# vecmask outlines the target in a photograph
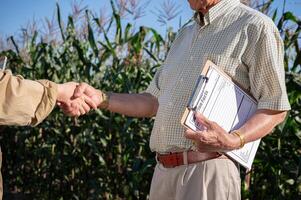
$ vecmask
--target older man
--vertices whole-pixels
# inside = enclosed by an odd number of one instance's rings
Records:
[[[150,150],[157,152],[157,163],[151,184],[150,199],[155,200],[178,199],[201,200],[212,199],[240,199],[240,177],[238,165],[225,156],[220,156],[216,153],[241,148],[244,144],[266,136],[276,125],[283,121],[290,107],[287,97],[284,76],[283,53],[283,45],[277,29],[271,20],[264,15],[242,4],[237,0],[188,0],[191,8],[196,12],[194,17],[195,23],[180,30],[163,65],[158,71],[145,93],[139,94],[129,94],[103,93],[92,88],[85,84],[81,84],[77,89],[75,95],[81,95],[85,89],[90,96],[102,96],[101,108],[131,116],[144,117],[156,117],[150,140]],[[199,74],[207,59],[210,59],[240,84],[251,92],[258,102],[258,110],[246,123],[232,134],[225,131],[217,124],[205,118],[200,114],[196,114],[196,120],[208,128],[207,130],[197,132],[190,130],[186,130],[180,125],[180,120]],[[195,144],[197,151],[190,150]]]

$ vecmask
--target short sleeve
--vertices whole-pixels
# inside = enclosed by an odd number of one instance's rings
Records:
[[[159,69],[158,67],[157,73],[156,71],[155,75],[149,85],[145,92],[150,94],[157,98],[159,97],[162,81],[162,75],[163,67],[162,65]]]
[[[290,105],[288,100],[285,82],[284,60],[283,49],[283,43],[278,31],[274,28],[268,28],[262,32],[256,45],[255,44],[254,56],[252,56],[251,66],[249,66],[249,73],[251,92],[258,101],[258,109],[281,110],[290,110]]]

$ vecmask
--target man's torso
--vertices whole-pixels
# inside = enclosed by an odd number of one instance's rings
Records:
[[[186,27],[181,30],[173,44],[162,68],[160,79],[159,107],[151,137],[150,146],[153,151],[164,152],[180,151],[191,147],[192,143],[184,137],[184,128],[180,125],[180,120],[197,79],[200,74],[205,63],[208,59],[212,61],[246,89],[250,88],[248,61],[252,59],[254,46],[260,35],[263,26],[273,26],[273,23],[266,17],[256,11],[241,4],[236,0],[224,0],[204,17],[205,25],[201,26],[197,23]]]

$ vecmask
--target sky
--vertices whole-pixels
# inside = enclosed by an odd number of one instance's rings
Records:
[[[35,21],[40,22],[46,17],[51,19],[56,10],[56,2],[58,2],[61,8],[62,16],[63,20],[66,21],[68,16],[71,12],[71,3],[75,0],[0,0],[0,36],[6,37],[20,33],[21,27],[25,27],[28,23],[34,19]],[[157,18],[154,12],[158,12],[160,7],[165,0],[139,0],[145,2],[150,1],[146,10],[145,16],[136,21],[136,26],[143,25],[154,28],[157,30],[162,31],[166,30],[166,27],[162,26],[157,20]],[[178,29],[180,18],[183,23],[192,16],[192,12],[188,4],[187,0],[170,0],[178,5],[181,12],[178,17],[172,20],[167,25]],[[109,2],[111,0],[82,0],[82,5],[87,5],[89,9],[99,13],[100,10],[111,10]],[[301,19],[301,0],[287,0],[286,9],[292,11]],[[283,0],[275,0],[275,6],[282,11]]]
[[[71,5],[74,0],[0,0],[0,35],[4,36],[8,36],[16,34],[20,31],[22,26],[26,26],[26,24],[34,19],[39,22],[42,21],[45,17],[52,18],[56,11],[56,2],[58,2],[60,6],[61,11],[63,20],[66,21],[68,16],[71,12]],[[145,16],[136,21],[137,25],[144,25],[155,28],[163,29],[162,25],[156,20],[157,18],[153,12],[157,12],[160,5],[165,1],[161,0],[140,0],[140,1],[149,3],[145,12]],[[82,5],[87,5],[89,9],[99,13],[101,9],[102,10],[106,10],[108,15],[110,11],[111,13],[110,0],[82,0]],[[173,2],[179,2],[177,4],[181,13],[178,18],[171,21],[169,25],[172,26],[178,27],[179,21],[179,17],[181,14],[181,18],[189,19],[192,15],[192,13],[186,0],[170,0]]]

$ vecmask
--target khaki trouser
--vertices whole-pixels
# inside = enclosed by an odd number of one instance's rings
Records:
[[[213,159],[207,161],[196,163],[197,164],[184,165],[173,168],[165,168],[160,164],[156,165],[151,185],[150,194],[150,200],[240,200],[241,196],[240,192],[241,184],[240,175],[238,167],[234,162],[228,159]]]

